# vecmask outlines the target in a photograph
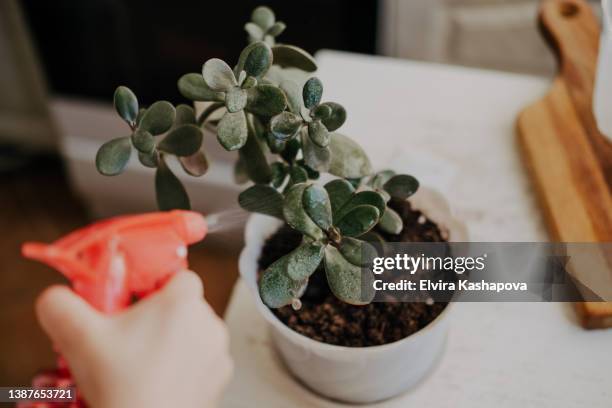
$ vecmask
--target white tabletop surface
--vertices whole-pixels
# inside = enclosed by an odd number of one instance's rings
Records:
[[[549,82],[540,78],[497,72],[330,52],[318,53],[319,75],[324,84],[324,100],[338,101],[348,109],[348,120],[341,130],[355,139],[366,149],[376,168],[390,168],[415,175],[425,185],[435,188],[447,197],[455,214],[467,224],[471,241],[544,241],[547,236],[516,146],[514,123],[519,110],[545,93]],[[401,396],[378,405],[386,407],[544,407],[612,407],[612,381],[608,373],[612,363],[612,331],[584,331],[577,325],[570,305],[551,303],[458,303],[453,306],[452,325],[446,352],[434,373],[416,388]],[[287,374],[271,347],[265,321],[255,312],[252,295],[239,281],[226,315],[231,334],[231,348],[235,361],[235,376],[223,401],[223,407],[323,407],[342,406],[318,397],[306,390]]]

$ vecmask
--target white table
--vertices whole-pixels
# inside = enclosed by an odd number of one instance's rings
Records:
[[[402,61],[325,51],[317,56],[320,69],[318,75],[325,85],[324,100],[335,100],[347,107],[348,119],[342,131],[359,141],[369,154],[376,168],[388,167],[415,175],[421,182],[442,192],[448,199],[455,212],[468,225],[472,241],[546,241],[545,230],[516,147],[514,121],[520,109],[543,94],[547,88],[547,81],[540,78],[480,70]],[[585,332],[577,325],[570,305],[539,303],[460,303],[454,305],[452,326],[446,352],[434,373],[420,385],[406,394],[378,405],[386,407],[543,407],[612,407],[612,381],[608,375],[612,363],[612,331]],[[265,322],[254,310],[252,294],[239,281],[226,315],[232,338],[231,349],[236,363],[235,376],[223,401],[225,407],[325,407],[342,406],[320,398],[306,390],[287,374],[271,347]]]

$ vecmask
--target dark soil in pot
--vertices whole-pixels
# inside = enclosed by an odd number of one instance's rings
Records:
[[[384,303],[380,302],[362,306],[349,305],[337,299],[331,292],[328,286],[324,270],[321,266],[310,278],[307,290],[301,299],[302,305],[301,310],[295,310],[290,306],[271,310],[279,319],[293,330],[315,340],[331,344],[352,347],[365,347],[391,343],[402,339],[420,330],[432,321],[443,311],[447,304],[441,303],[428,304],[423,302],[415,303],[398,302],[392,303]],[[412,209],[408,201],[391,201],[390,206],[398,212],[404,221],[404,228],[399,235],[391,235],[378,231],[387,242],[447,242],[445,233],[419,211]],[[259,267],[262,271],[278,259],[299,246],[302,235],[285,225],[269,238],[264,245],[259,261]]]

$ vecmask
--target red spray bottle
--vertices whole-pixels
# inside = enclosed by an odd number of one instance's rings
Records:
[[[95,308],[104,313],[111,314],[129,307],[133,299],[141,298],[157,290],[175,273],[188,267],[187,246],[203,239],[207,232],[207,223],[201,214],[189,211],[176,210],[168,212],[160,212],[118,217],[98,222],[73,232],[51,244],[25,243],[21,250],[25,257],[43,262],[56,269],[71,281],[74,290]],[[58,367],[55,371],[40,374],[33,381],[33,387],[67,387],[73,385],[68,368],[60,355],[58,359]],[[82,400],[65,406],[79,407],[84,406]],[[20,407],[37,407],[37,404],[27,404]]]

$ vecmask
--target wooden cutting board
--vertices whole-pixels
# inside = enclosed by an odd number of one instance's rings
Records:
[[[612,242],[612,144],[598,132],[592,108],[592,101],[599,43],[600,27],[597,19],[585,0],[544,0],[541,5],[539,19],[541,31],[558,57],[559,71],[547,95],[527,108],[519,115],[517,125],[519,143],[542,207],[552,241],[564,242]],[[612,327],[612,303],[589,303],[576,304],[576,308],[586,328]]]

